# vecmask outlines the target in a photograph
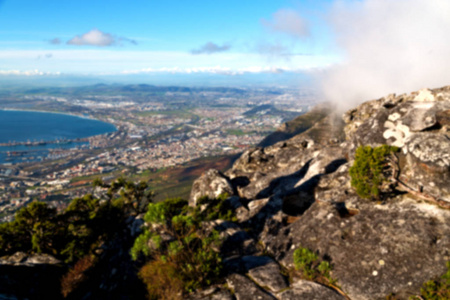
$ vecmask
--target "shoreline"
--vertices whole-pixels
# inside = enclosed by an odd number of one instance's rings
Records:
[[[11,112],[24,112],[48,114],[54,114],[66,116],[73,117],[81,119],[94,121],[99,122],[113,126],[113,130],[104,133],[70,139],[65,140],[65,141],[70,142],[77,142],[77,140],[81,139],[85,139],[110,133],[116,132],[119,130],[118,129],[115,124],[101,120],[88,116],[89,117],[77,115],[72,113],[62,112],[58,112],[39,110],[22,109],[12,108],[0,108],[0,111]],[[21,145],[25,145],[28,141],[14,141]],[[50,143],[54,143],[56,141],[54,140],[43,140],[42,142]]]
[[[0,111],[8,111],[27,112],[46,113],[58,114],[71,116],[80,118],[85,119],[95,120],[103,122],[104,121],[91,117],[82,116],[74,114],[75,113],[61,112],[49,111],[39,110],[21,109],[11,108],[13,109],[5,108],[0,108]],[[107,122],[104,123],[107,123],[113,125],[115,128],[115,125]]]

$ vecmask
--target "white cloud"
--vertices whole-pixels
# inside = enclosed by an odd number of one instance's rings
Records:
[[[61,70],[65,73],[78,74],[98,74],[109,73],[119,74],[125,70],[141,70],[150,69],[171,72],[175,70],[192,71],[205,71],[231,73],[248,72],[258,67],[260,71],[281,70],[291,71],[302,70],[308,70],[316,68],[323,68],[336,62],[336,57],[328,56],[291,56],[289,62],[285,59],[275,60],[269,62],[258,53],[244,53],[228,52],[216,53],[213,57],[208,55],[199,55],[193,56],[189,53],[185,52],[153,51],[117,51],[103,48],[101,49],[56,49],[51,51],[52,55],[51,59],[35,59],[40,55],[45,54],[38,50],[0,50],[0,65],[2,69],[19,70],[37,69],[47,72],[56,72]]]
[[[192,50],[191,53],[195,55],[202,54],[212,54],[214,53],[227,51],[232,47],[228,44],[225,44],[221,46],[220,46],[217,44],[211,42],[207,42],[207,43],[200,47],[200,48]]]
[[[251,73],[281,73],[289,71],[292,72],[297,72],[302,70],[296,70],[286,69],[271,67],[263,67],[259,66],[242,68],[235,69],[219,66],[214,67],[180,68],[177,67],[173,68],[148,68],[137,70],[126,70],[119,73],[124,74],[132,74],[155,73],[163,73],[182,74],[205,73],[227,75],[233,76],[236,75],[241,75]]]
[[[20,70],[0,70],[0,76],[8,76],[12,75],[17,76],[36,76],[55,75],[59,75],[62,73],[58,72],[45,72],[35,69],[37,70],[24,70],[26,71]]]
[[[280,9],[272,15],[272,20],[268,21],[269,20],[262,19],[261,23],[272,31],[284,33],[291,36],[295,38],[303,38],[308,37],[310,33],[309,26],[306,20],[300,16],[300,14],[294,10],[288,9]]]
[[[85,34],[75,36],[66,43],[72,45],[76,45],[81,46],[79,45],[100,46],[98,47],[110,46],[120,44],[124,41],[129,42],[136,45],[136,41],[123,37],[117,37],[112,35],[108,33],[103,32],[97,29],[93,29]]]
[[[437,87],[450,84],[450,40],[448,36],[450,29],[450,2],[446,0],[366,0],[362,1],[336,1],[329,15],[330,26],[335,32],[338,44],[341,48],[345,58],[345,62],[335,67],[321,76],[323,91],[327,99],[340,103],[346,107],[352,106],[359,102],[376,98],[394,92],[407,92],[427,87]]]

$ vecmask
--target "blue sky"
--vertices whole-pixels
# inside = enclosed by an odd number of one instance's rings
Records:
[[[84,80],[89,77],[108,82],[130,81],[154,84],[184,84],[195,79],[195,84],[226,85],[244,84],[248,81],[278,85],[290,81],[294,86],[309,77],[321,88],[324,98],[337,102],[355,102],[381,96],[393,92],[406,92],[426,87],[437,87],[450,84],[450,38],[450,0],[208,0],[134,0],[130,1],[104,0],[0,0],[0,83],[15,78],[66,78],[73,75]]]
[[[132,1],[102,0],[54,0],[46,1],[24,0],[0,0],[0,74],[7,75],[66,74],[106,76],[111,75],[130,75],[156,73],[211,73],[224,75],[291,72],[302,72],[306,70],[325,68],[341,60],[333,44],[333,38],[324,21],[327,9],[331,6],[331,1],[229,0],[224,1],[196,0],[136,0]]]

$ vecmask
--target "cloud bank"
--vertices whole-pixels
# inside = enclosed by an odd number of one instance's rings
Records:
[[[344,109],[364,101],[384,96],[392,92],[401,93],[416,90],[427,87],[432,88],[450,84],[450,41],[448,37],[450,30],[450,0],[365,0],[363,1],[336,1],[329,14],[330,27],[334,30],[337,44],[343,52],[344,60],[341,64],[323,73],[319,77],[324,95],[327,99],[340,104]]]
[[[126,70],[119,73],[122,74],[134,74],[157,73],[186,74],[206,73],[211,74],[216,74],[232,76],[248,74],[256,74],[260,73],[273,74],[277,74],[287,72],[299,72],[299,70],[284,69],[280,68],[268,67],[260,67],[258,66],[235,69],[224,67],[217,66],[215,67],[207,67],[185,68],[181,68],[177,67],[173,68],[148,68],[136,70]],[[115,75],[114,74],[102,74],[105,75]]]
[[[228,44],[225,44],[221,46],[212,42],[207,42],[207,43],[200,47],[200,48],[192,50],[191,53],[195,55],[204,54],[210,54],[227,51],[232,47]]]
[[[134,44],[138,44],[134,40],[123,37],[118,37],[101,31],[97,29],[93,29],[85,34],[78,35],[67,41],[67,44],[71,45],[84,46],[82,45],[92,46],[105,47],[105,46],[122,45],[124,41]],[[51,41],[60,40],[58,39],[54,39]]]

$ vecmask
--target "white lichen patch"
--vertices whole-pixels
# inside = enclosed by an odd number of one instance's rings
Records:
[[[394,113],[388,116],[388,120],[392,121],[393,122],[394,122],[401,118],[401,115],[398,113]]]
[[[394,123],[390,121],[386,121],[383,126],[388,129],[384,131],[383,136],[386,140],[393,138],[394,140],[395,141],[390,144],[393,146],[399,147],[403,147],[404,146],[406,141],[411,134],[408,126],[403,125],[401,121]]]
[[[432,90],[427,89],[424,89],[420,90],[418,95],[414,98],[414,101],[422,102],[426,102],[435,101],[435,97],[431,91]]]

